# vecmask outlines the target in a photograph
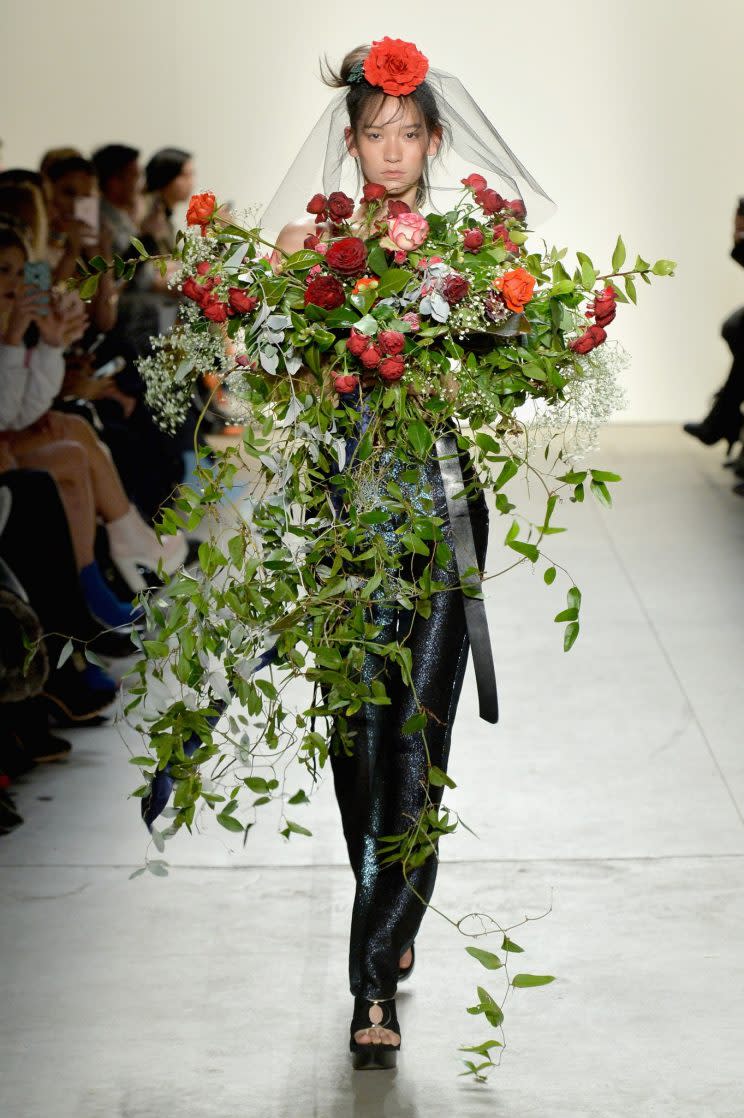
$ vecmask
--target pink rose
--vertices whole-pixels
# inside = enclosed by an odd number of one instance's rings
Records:
[[[436,263],[442,262],[442,257],[437,255],[433,255],[429,257],[423,257],[418,261],[417,268],[423,272],[428,267]]]
[[[388,222],[388,235],[395,245],[397,249],[409,251],[418,248],[427,238],[429,231],[429,225],[423,216],[413,213],[403,213]]]
[[[404,264],[407,260],[407,252],[404,250],[397,250],[393,256],[394,263],[399,264]]]
[[[416,312],[410,311],[402,316],[402,321],[406,322],[410,326],[413,331],[417,331],[420,326],[420,317]]]

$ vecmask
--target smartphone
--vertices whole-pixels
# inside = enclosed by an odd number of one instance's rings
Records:
[[[51,283],[52,278],[50,266],[47,261],[26,261],[24,268],[24,280],[25,284],[38,290],[44,296],[40,301],[40,313],[43,317],[48,314]]]
[[[97,379],[118,374],[126,368],[126,359],[122,356],[118,356],[113,358],[95,370],[92,378]]]
[[[74,203],[74,215],[75,219],[85,224],[88,228],[82,238],[84,244],[94,244],[98,239],[100,228],[100,198],[94,195],[75,198]]]

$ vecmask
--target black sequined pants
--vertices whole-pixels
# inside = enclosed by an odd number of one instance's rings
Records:
[[[416,699],[395,666],[369,651],[365,657],[364,678],[382,678],[391,701],[390,705],[367,704],[347,721],[355,733],[353,755],[348,755],[331,740],[330,757],[346,843],[356,883],[350,938],[349,969],[351,994],[371,998],[392,996],[396,990],[399,958],[415,940],[426,906],[432,895],[438,863],[434,853],[422,865],[408,870],[406,882],[400,861],[383,867],[377,859],[377,837],[403,833],[418,816],[426,801],[427,768],[430,763],[446,772],[452,729],[465,672],[469,646],[461,589],[435,592],[429,619],[408,610],[373,602],[370,608],[374,622],[381,625],[380,642],[405,641],[412,654],[412,681],[418,703],[430,712],[426,731],[404,734],[402,727],[417,710]],[[420,469],[420,482],[399,485],[412,500],[425,491],[434,501],[433,514],[445,520],[442,530],[452,556],[445,569],[434,566],[432,577],[457,588],[459,581],[441,474],[435,457]],[[470,515],[479,567],[484,568],[488,535],[488,511],[483,493],[470,502]],[[432,785],[428,794],[435,804],[441,800],[443,789]],[[380,526],[391,547],[395,523]]]

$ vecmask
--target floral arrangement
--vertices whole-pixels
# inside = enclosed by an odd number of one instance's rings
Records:
[[[158,849],[180,826],[193,827],[199,810],[214,811],[221,826],[246,838],[260,811],[279,810],[279,831],[287,838],[312,832],[296,818],[309,798],[304,786],[286,787],[304,774],[313,785],[328,756],[328,735],[317,728],[318,719],[333,720],[342,747],[354,748],[348,721],[363,704],[388,702],[383,683],[361,678],[362,655],[376,635],[367,610],[372,598],[429,615],[432,597],[443,589],[431,573],[445,546],[440,520],[411,500],[410,485],[441,431],[453,431],[475,466],[465,496],[480,485],[506,520],[504,569],[484,577],[484,584],[521,562],[539,566],[548,587],[562,570],[570,585],[554,621],[564,624],[563,647],[568,652],[580,632],[581,591],[549,550],[553,516],[561,501],[582,502],[586,491],[608,506],[616,473],[571,462],[592,438],[571,442],[569,426],[606,417],[620,350],[608,337],[620,306],[637,302],[636,281],[674,274],[674,261],[637,259],[629,269],[622,237],[618,237],[609,269],[601,273],[584,252],[569,272],[564,249],[532,246],[523,201],[505,199],[478,174],[470,174],[451,212],[423,216],[369,182],[357,204],[341,191],[309,198],[307,212],[331,231],[308,233],[302,249],[287,256],[263,238],[261,228],[224,216],[213,193],[194,195],[174,254],[182,267],[174,280],[184,297],[179,324],[140,365],[152,407],[165,427],[177,425],[191,399],[195,379],[209,372],[242,408],[243,438],[201,470],[201,489],[184,488],[159,530],[194,529],[223,503],[216,530],[199,547],[199,568],[179,573],[158,597],[144,602],[150,624],[126,713],[143,735],[146,751],[132,758],[145,779],[135,792],[150,823],[174,790],[168,830],[151,832]],[[454,830],[459,820],[445,805],[428,804],[406,833],[387,842],[380,856],[409,870],[434,854],[439,837]],[[515,478],[538,477],[545,493],[544,514],[534,523],[511,499]],[[127,276],[148,254],[136,239],[137,261],[91,261],[81,289],[89,298],[107,267]],[[404,639],[374,648],[410,681],[410,653]],[[499,1040],[470,1047],[466,1073],[482,1078]],[[491,995],[481,986],[472,1011],[500,1028],[504,1013]],[[420,579],[403,578],[400,553],[428,557]],[[246,473],[251,480],[225,522],[224,495]],[[399,550],[392,551],[375,528],[397,516]],[[497,955],[472,946],[470,953],[490,971],[503,966]],[[452,777],[431,766],[429,787],[455,787]],[[519,974],[508,986],[542,985],[550,976]],[[406,727],[426,732],[427,711],[420,708]],[[150,872],[166,873],[163,860],[147,859]],[[520,951],[503,928],[503,951]],[[539,457],[530,452],[537,431],[543,436]]]

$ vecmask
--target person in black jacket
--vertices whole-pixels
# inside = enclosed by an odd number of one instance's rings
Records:
[[[716,392],[713,405],[707,416],[700,423],[690,422],[684,424],[684,430],[697,438],[706,445],[713,445],[722,439],[727,440],[729,453],[734,444],[740,440],[743,418],[740,409],[744,396],[744,305],[729,315],[722,324],[721,332],[732,353],[733,360],[728,377],[722,387]],[[744,209],[741,204],[734,218],[734,242],[730,256],[744,268]],[[744,477],[744,451],[734,466],[738,475]]]

